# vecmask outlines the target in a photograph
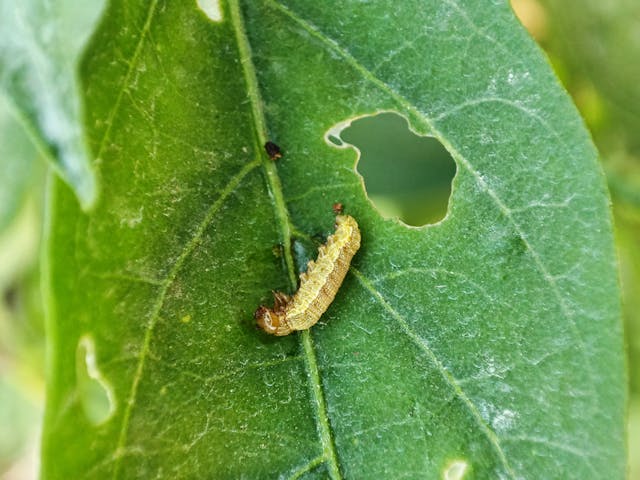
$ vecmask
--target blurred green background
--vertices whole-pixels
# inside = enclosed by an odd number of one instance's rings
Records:
[[[513,0],[512,5],[523,23],[545,50],[559,77],[580,110],[600,152],[611,195],[621,269],[629,375],[630,400],[628,426],[630,479],[640,478],[640,87],[640,0]],[[43,410],[45,365],[44,314],[41,300],[39,250],[42,227],[45,183],[45,165],[13,114],[9,104],[0,96],[0,475],[7,480],[37,478],[39,427]],[[362,155],[358,169],[365,179],[370,198],[385,216],[397,216],[413,226],[436,222],[445,216],[455,164],[437,142],[413,135],[402,118],[390,113],[359,120],[343,132],[342,139],[360,147]],[[397,168],[389,172],[390,157]]]

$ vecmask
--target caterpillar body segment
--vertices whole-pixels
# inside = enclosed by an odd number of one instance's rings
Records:
[[[336,230],[319,249],[317,260],[308,262],[306,272],[300,274],[300,285],[298,290],[292,297],[281,292],[274,292],[274,308],[259,306],[254,315],[259,326],[268,333],[278,336],[284,336],[298,330],[306,330],[316,323],[332,302],[344,279],[349,268],[350,262],[360,246],[361,237],[358,225],[354,218],[348,215],[337,215],[336,220]]]

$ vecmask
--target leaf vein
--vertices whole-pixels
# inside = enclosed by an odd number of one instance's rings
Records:
[[[136,399],[139,384],[143,375],[145,363],[150,351],[150,342],[168,291],[186,260],[199,244],[204,233],[221,207],[230,195],[235,191],[242,181],[249,173],[260,165],[260,161],[257,159],[247,164],[235,175],[231,179],[207,212],[204,218],[198,226],[194,235],[181,252],[165,279],[152,309],[146,330],[141,351],[138,357],[138,361],[131,387],[126,403],[117,444],[115,451],[116,461],[113,472],[113,479],[118,478],[122,457],[121,453],[126,445],[128,429],[131,415]]]
[[[564,298],[556,280],[550,272],[542,258],[528,239],[524,231],[514,216],[514,211],[505,204],[495,190],[490,187],[483,178],[481,174],[464,155],[449,142],[446,136],[436,128],[434,120],[421,111],[400,93],[391,86],[376,76],[365,66],[358,61],[351,53],[321,31],[287,7],[274,0],[264,0],[272,7],[294,22],[311,36],[317,39],[331,51],[342,57],[347,63],[369,81],[391,97],[401,107],[423,123],[430,130],[432,135],[439,140],[457,161],[463,167],[473,176],[475,181],[482,190],[486,192],[499,210],[521,238],[532,258],[537,269],[550,287],[551,291],[557,302],[562,314],[568,322],[578,345],[578,350],[584,359],[585,369],[591,381],[588,386],[592,391],[596,376],[588,356],[585,342],[578,328],[572,312]],[[447,0],[450,6],[461,12],[461,8],[457,3]],[[504,101],[515,107],[522,109],[516,102]],[[475,25],[467,16],[463,15],[470,24]],[[485,35],[488,40],[497,43],[494,39]],[[560,143],[562,141],[554,131],[554,135]],[[544,122],[542,118],[535,116],[536,120]]]
[[[471,414],[474,420],[483,432],[494,449],[504,468],[511,478],[518,478],[510,465],[502,448],[499,439],[497,435],[485,421],[482,417],[477,406],[473,402],[466,394],[456,379],[447,369],[438,358],[425,340],[412,329],[402,315],[391,306],[391,305],[367,278],[358,270],[351,266],[350,271],[358,280],[361,284],[380,304],[394,319],[403,331],[425,354],[436,368],[448,385],[452,388],[456,395],[464,404]]]
[[[296,480],[300,478],[305,474],[313,470],[324,462],[325,460],[324,456],[319,456],[309,461],[304,465],[298,468],[287,477],[287,480]]]
[[[114,118],[120,108],[121,102],[136,66],[146,37],[150,30],[152,20],[154,16],[158,2],[158,0],[152,0],[149,4],[147,15],[142,29],[140,33],[140,37],[129,63],[127,71],[120,87],[112,108],[109,113],[107,120],[107,126],[98,149],[97,158],[100,158],[106,146],[107,141],[110,136]]]
[[[313,343],[308,331],[303,331],[299,336],[303,348],[311,393],[315,402],[317,427],[323,451],[323,457],[328,463],[329,474],[335,480],[341,479],[337,455],[329,421]],[[244,23],[238,0],[229,0],[231,20],[235,30],[241,64],[243,69],[249,99],[251,106],[257,143],[256,147],[259,152],[267,140],[267,129],[255,67],[253,63],[250,44],[245,30]],[[287,267],[289,277],[290,287],[294,290],[297,284],[291,247],[292,233],[287,209],[280,180],[278,174],[276,164],[263,155],[262,164],[265,174],[270,195],[274,202],[275,215],[281,230],[281,236],[283,240],[285,262]]]
[[[406,275],[415,274],[425,274],[438,275],[436,274],[448,275],[455,278],[458,278],[467,283],[472,287],[480,292],[487,300],[491,304],[498,304],[502,305],[509,310],[516,312],[517,310],[513,305],[498,297],[491,295],[487,289],[471,279],[468,275],[458,272],[448,270],[441,268],[430,268],[412,267],[397,271],[394,271],[384,275],[377,276],[372,282],[374,284],[383,283]]]

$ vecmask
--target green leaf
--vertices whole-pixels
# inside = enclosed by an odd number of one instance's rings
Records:
[[[35,178],[42,179],[43,177],[36,163],[37,159],[36,150],[20,124],[12,114],[5,98],[0,95],[0,236],[16,220],[21,209],[24,205]]]
[[[637,80],[640,75],[640,64],[633,60],[640,56],[640,42],[635,41],[640,23],[640,3],[633,0],[618,0],[606,3],[593,0],[582,2],[579,14],[568,2],[560,0],[543,0],[542,4],[547,11],[548,34],[545,43],[555,63],[564,69],[563,81],[574,98],[583,115],[600,151],[612,198],[622,289],[623,318],[629,381],[629,399],[627,431],[629,466],[627,478],[640,478],[640,397],[640,280],[640,250],[637,245],[640,238],[640,137],[636,134],[640,129],[640,92],[637,88]]]
[[[504,2],[374,2],[238,1],[220,2],[220,20],[212,21],[199,9],[158,1],[139,7],[112,1],[84,65],[88,131],[104,193],[92,213],[82,213],[70,191],[59,181],[53,186],[48,247],[50,333],[53,344],[43,450],[43,478],[622,478],[624,474],[624,383],[619,300],[607,194],[594,149],[578,115],[539,52]],[[324,138],[354,117],[383,110],[399,111],[416,131],[437,137],[453,156],[458,166],[447,217],[435,226],[414,229],[381,217],[370,204],[354,167],[358,155],[351,149],[338,149]],[[293,291],[296,274],[315,253],[312,239],[333,231],[332,203],[340,201],[361,225],[363,244],[333,304],[312,330],[277,339],[255,329],[252,313],[259,304],[271,302],[271,290]],[[96,420],[78,377],[95,379],[113,405],[106,417]],[[261,148],[268,138],[281,146],[285,157],[273,163]]]
[[[104,1],[79,2],[72,0],[61,0],[54,2],[42,0],[28,0],[17,2],[10,0],[0,0],[0,91],[6,92],[11,99],[24,124],[60,174],[74,189],[85,207],[91,206],[97,195],[96,184],[85,142],[82,123],[83,116],[77,77],[78,63],[86,39],[93,29]]]

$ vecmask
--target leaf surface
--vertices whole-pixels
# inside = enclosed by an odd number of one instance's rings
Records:
[[[624,391],[618,292],[607,196],[596,153],[578,116],[542,56],[503,2],[370,2],[238,1],[221,2],[221,21],[212,21],[196,7],[154,1],[136,8],[127,2],[112,1],[84,64],[88,132],[103,194],[91,214],[81,212],[71,192],[59,181],[54,187],[49,240],[49,306],[53,351],[43,450],[44,478],[461,478],[567,478],[623,478],[624,471],[623,427]],[[438,137],[458,164],[447,218],[435,226],[414,229],[381,217],[365,197],[352,148],[337,149],[324,139],[341,121],[384,109],[404,115],[416,131]],[[342,202],[362,229],[362,246],[337,297],[319,323],[308,332],[275,339],[255,329],[252,313],[259,304],[271,302],[270,290],[293,291],[297,273],[315,253],[314,239],[332,233],[334,202]],[[77,381],[80,368],[101,384],[114,409],[101,423],[92,423]],[[281,146],[285,156],[274,164],[261,149],[268,138]]]
[[[104,1],[79,2],[72,0],[60,0],[53,2],[42,0],[28,0],[16,2],[11,0],[0,0],[0,89],[11,97],[14,109],[33,138],[58,172],[75,190],[81,203],[86,207],[90,207],[98,196],[96,183],[83,132],[83,112],[77,76],[82,49],[100,14]]]

